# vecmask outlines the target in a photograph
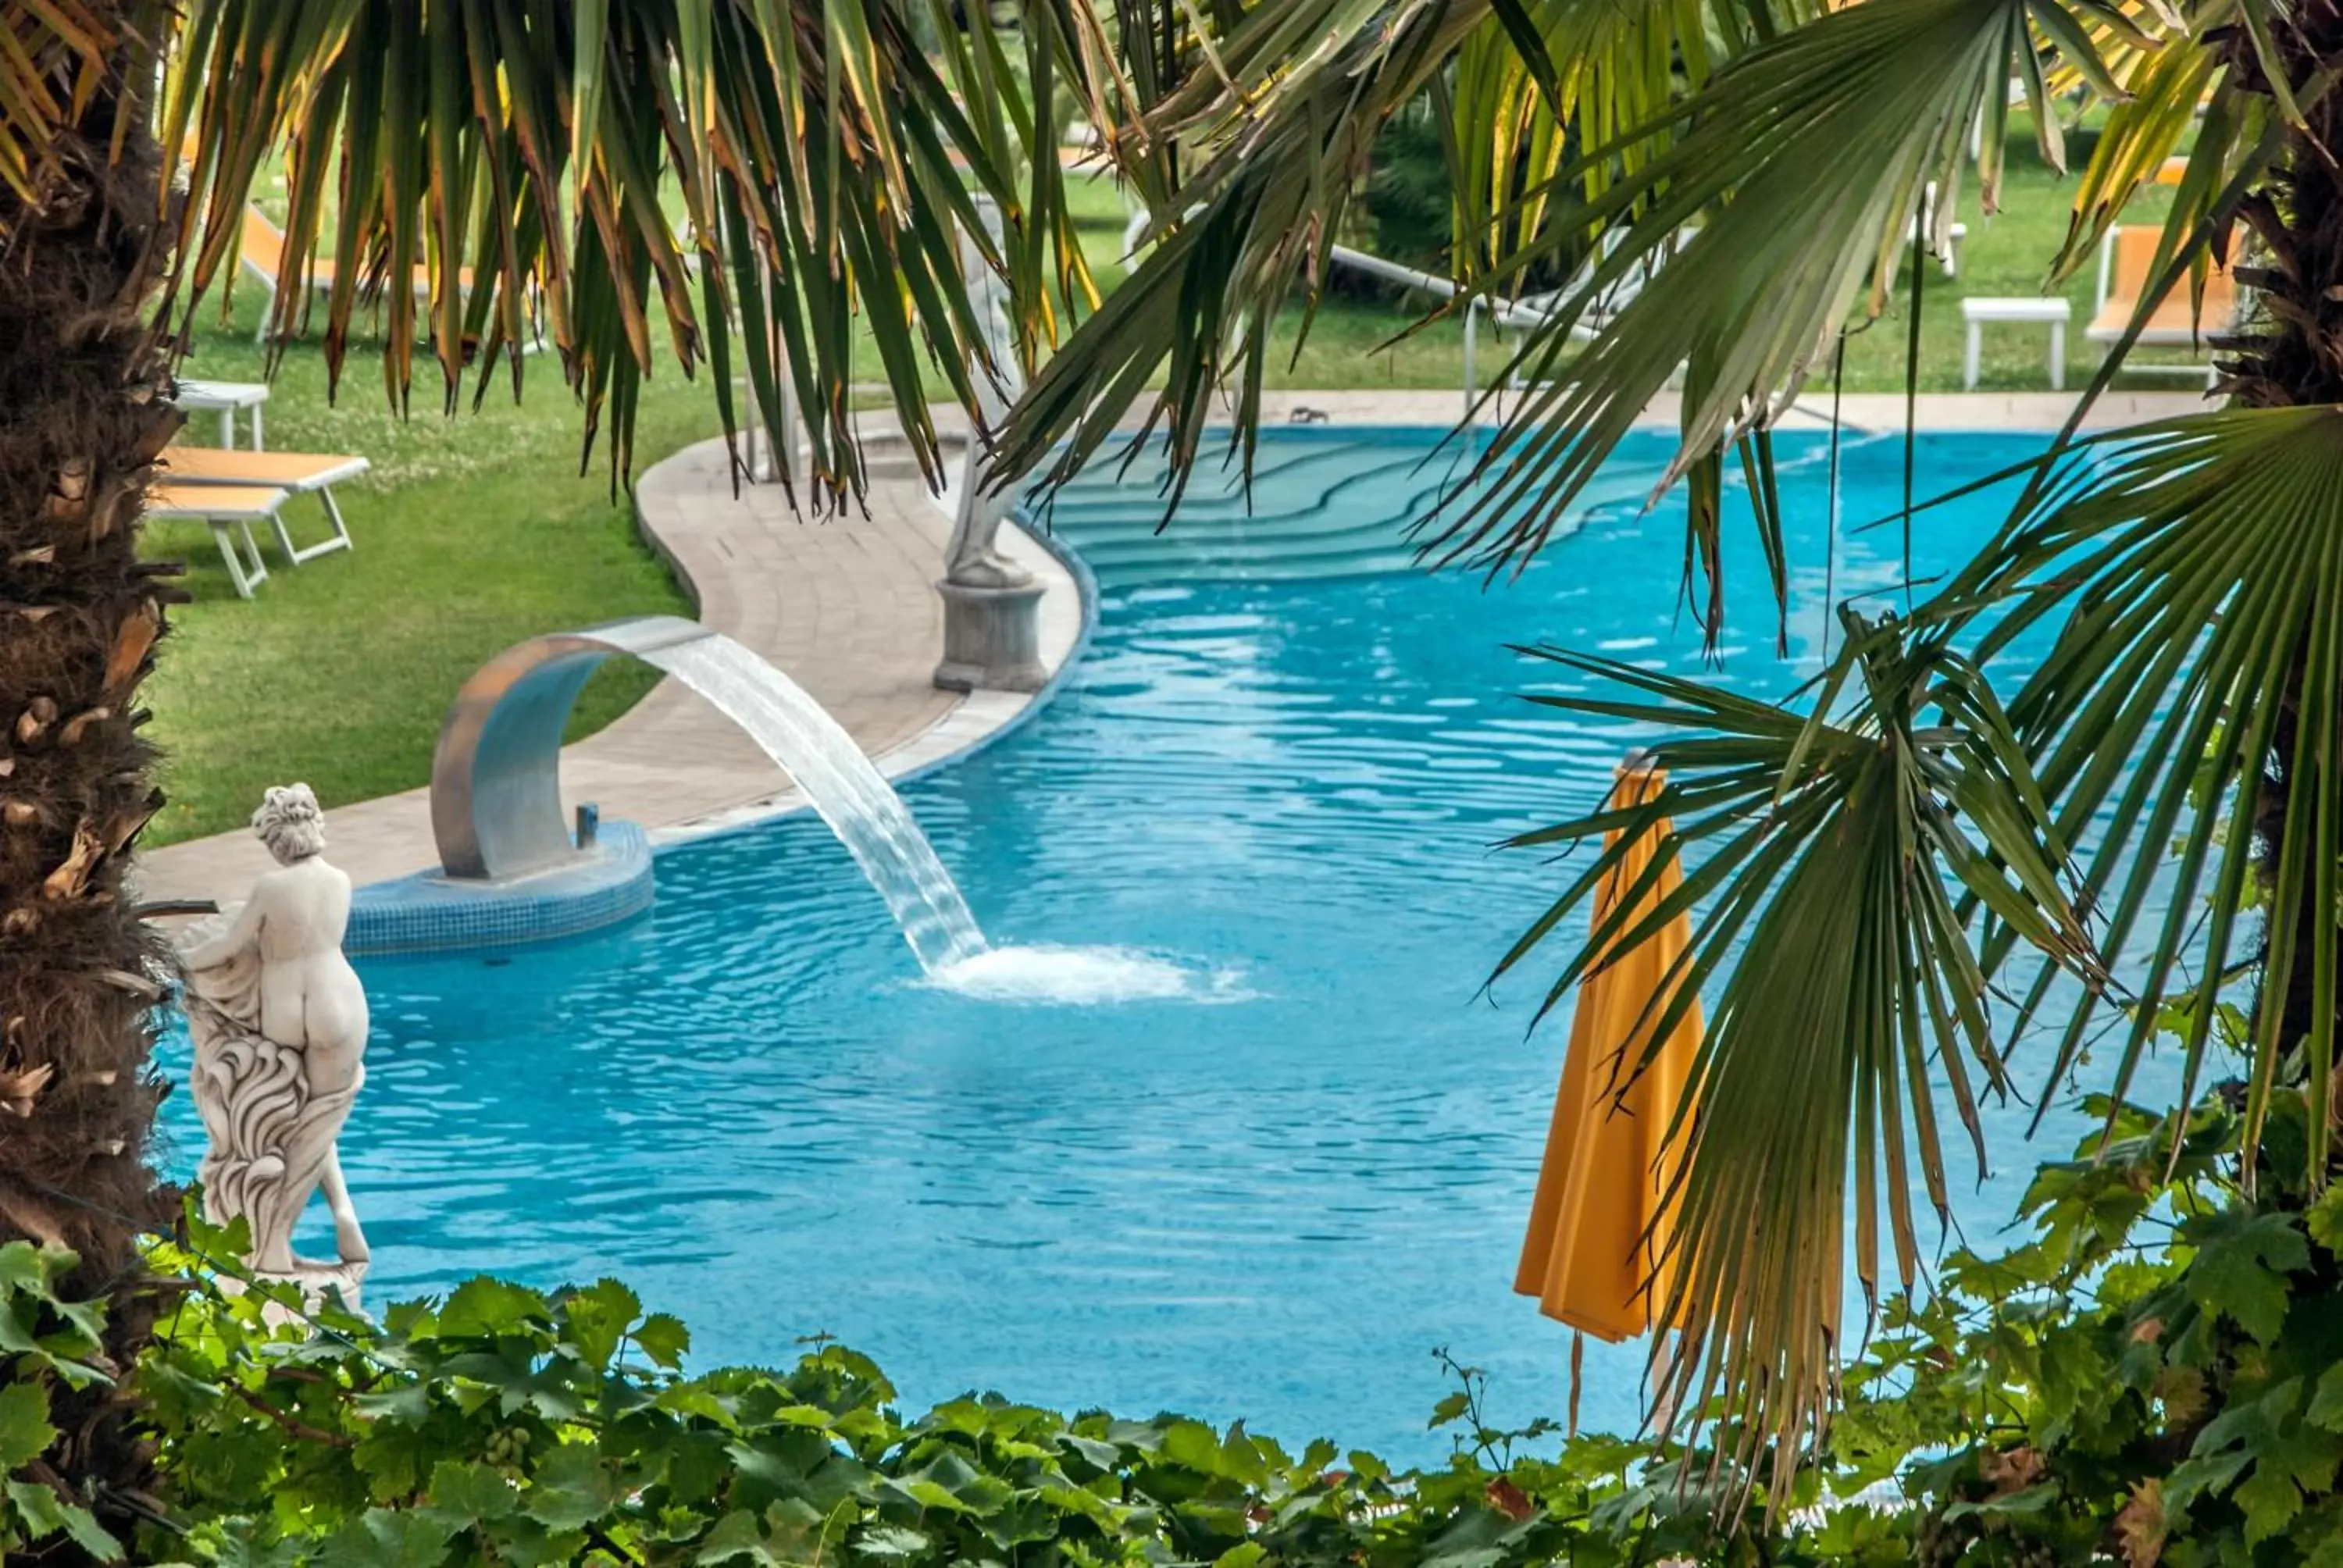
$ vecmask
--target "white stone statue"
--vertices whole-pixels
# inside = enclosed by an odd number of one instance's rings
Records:
[[[198,1169],[207,1217],[220,1223],[241,1214],[249,1224],[256,1272],[298,1282],[313,1297],[330,1286],[354,1309],[369,1253],[338,1164],[336,1141],[362,1084],[369,1012],[361,982],[341,950],[353,893],[348,877],[324,859],[324,817],[311,789],[299,783],[269,789],[251,823],[281,868],[257,877],[245,903],[196,925],[181,939],[180,958],[187,978],[186,1005],[195,1048],[192,1090],[210,1144]],[[327,1264],[294,1256],[292,1232],[311,1196],[322,1190],[334,1218],[338,1260]]]
[[[980,433],[971,437],[962,467],[953,530],[947,552],[946,581],[960,587],[989,588],[1018,587],[1030,582],[1031,574],[996,550],[993,541],[1014,500],[1009,488],[991,489],[977,483],[983,467]],[[963,230],[958,237],[960,266],[995,370],[1003,377],[1016,377],[1019,367],[1015,337],[1008,318],[1003,285],[970,236]],[[980,368],[975,376],[979,405],[986,429],[998,429],[1010,404],[1001,387]],[[999,207],[988,196],[974,198],[997,251],[1004,240]]]

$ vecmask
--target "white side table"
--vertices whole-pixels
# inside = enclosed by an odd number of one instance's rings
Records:
[[[2064,390],[2066,330],[2072,312],[2069,302],[2062,298],[2015,297],[1970,297],[1961,302],[1965,327],[1964,389],[1974,390],[1979,381],[1982,328],[1988,323],[2042,324],[2049,327],[2048,374],[2052,390]]]
[[[271,394],[266,384],[195,380],[177,381],[173,400],[184,410],[191,412],[216,411],[221,417],[221,446],[231,449],[236,447],[236,422],[238,410],[248,410],[253,450],[265,450],[262,407]]]

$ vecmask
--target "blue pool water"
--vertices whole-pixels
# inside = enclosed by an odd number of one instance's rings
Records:
[[[1562,950],[1484,995],[1481,981],[1563,873],[1496,840],[1594,804],[1635,731],[1529,709],[1517,694],[1560,683],[1503,646],[1547,639],[1676,671],[1700,668],[1698,630],[1677,610],[1681,501],[1638,513],[1660,446],[1623,453],[1603,507],[1515,582],[1409,573],[1399,530],[1428,487],[1423,436],[1267,436],[1254,516],[1204,493],[1160,541],[1145,483],[1088,479],[1066,498],[1057,526],[1100,571],[1100,624],[1086,658],[1033,723],[906,794],[995,941],[1114,944],[1173,956],[1198,977],[1192,996],[1094,1006],[997,1004],[928,987],[870,889],[817,820],[794,819],[665,853],[654,913],[598,940],[507,957],[366,964],[377,1030],[344,1161],[376,1249],[372,1299],[441,1290],[482,1269],[551,1283],[615,1271],[691,1323],[700,1362],[789,1358],[799,1337],[827,1332],[877,1355],[917,1403],[982,1386],[1047,1404],[1184,1411],[1300,1442],[1319,1433],[1417,1461],[1441,1452],[1423,1418],[1444,1389],[1433,1348],[1489,1370],[1499,1416],[1562,1411],[1569,1337],[1509,1288],[1567,1031],[1562,1018],[1531,1033],[1533,1002]],[[1785,437],[1785,502],[1794,526],[1789,658],[1777,659],[1757,553],[1736,517],[1723,678],[1747,692],[1785,696],[1813,667],[1822,619],[1828,498],[1819,441]],[[2007,505],[1996,492],[1922,517],[1912,549],[1920,576],[1965,559]],[[1929,494],[2004,465],[2027,448],[2011,437],[1936,436],[1921,443],[1919,485]],[[1995,1120],[1995,1177],[1961,1200],[1973,1228],[2004,1221],[2032,1160],[2016,1109]],[[1855,522],[1890,511],[1903,478],[1900,441],[1846,453],[1844,510]],[[1640,1352],[1590,1347],[1586,1422],[1634,1424]],[[1839,539],[1835,591],[1888,593],[1903,574],[1891,528]]]

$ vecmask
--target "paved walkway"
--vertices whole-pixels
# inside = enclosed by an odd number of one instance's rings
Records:
[[[700,620],[740,640],[803,683],[892,777],[952,755],[1016,717],[1032,699],[1011,693],[947,694],[930,683],[941,647],[941,607],[934,591],[949,526],[903,458],[873,470],[869,518],[808,523],[789,511],[777,486],[755,486],[734,497],[719,441],[681,452],[644,474],[636,495],[640,525],[695,596]],[[657,843],[749,821],[802,804],[778,767],[721,715],[669,679],[628,714],[562,754],[564,795],[644,825]],[[403,875],[437,864],[424,789],[330,809],[330,855],[361,883]],[[270,860],[250,834],[238,831],[162,849],[139,859],[141,897],[236,899]],[[1374,391],[1268,393],[1263,423],[1285,423],[1298,408],[1322,411],[1333,423],[1448,425],[1463,412],[1458,391]],[[1937,429],[2056,429],[2074,407],[2071,394],[1922,394],[1917,423]],[[1041,609],[1043,659],[1056,669],[1080,636],[1078,589],[1061,566],[1029,538],[1006,529],[1003,547],[1049,584]],[[2094,407],[2092,427],[2180,414],[2204,406],[2200,393],[2110,394]],[[1842,417],[1858,428],[1900,428],[1906,404],[1898,394],[1846,397]],[[1647,411],[1646,423],[1672,426],[1677,412],[1671,396]],[[1827,398],[1805,400],[1797,410],[1821,424],[1830,412]],[[964,427],[953,410],[939,412],[939,426]]]
[[[874,462],[869,516],[811,523],[791,512],[778,485],[749,486],[734,498],[721,442],[710,440],[657,465],[638,481],[637,508],[643,533],[677,569],[704,623],[736,638],[802,683],[890,777],[955,753],[1017,716],[1032,699],[1022,693],[944,693],[930,683],[942,645],[942,610],[932,583],[940,574],[950,524],[903,458]],[[595,801],[606,817],[640,822],[659,842],[755,819],[802,804],[785,774],[729,719],[670,678],[610,726],[562,752],[561,779],[567,802]],[[329,809],[329,856],[362,885],[437,865],[425,789]],[[136,875],[141,898],[236,900],[271,860],[249,832],[235,831],[142,855]],[[1003,529],[1002,548],[1044,581],[1040,651],[1054,671],[1077,641],[1082,615],[1075,582],[1053,557],[1021,531]]]

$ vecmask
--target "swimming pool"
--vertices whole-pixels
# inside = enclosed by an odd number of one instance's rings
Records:
[[[691,1323],[701,1362],[785,1360],[803,1335],[830,1332],[878,1356],[915,1404],[983,1387],[1051,1405],[1177,1410],[1300,1442],[1321,1433],[1413,1461],[1437,1454],[1423,1419],[1444,1388],[1433,1347],[1488,1370],[1500,1418],[1562,1411],[1569,1336],[1509,1288],[1567,1029],[1526,1030],[1547,966],[1483,994],[1488,968],[1557,888],[1555,869],[1495,841],[1592,805],[1636,732],[1528,709],[1516,696],[1564,672],[1516,659],[1503,645],[1546,640],[1683,671],[1700,668],[1699,632],[1677,609],[1681,502],[1638,513],[1664,446],[1641,438],[1622,454],[1586,522],[1513,582],[1410,573],[1400,529],[1433,484],[1428,432],[1268,433],[1252,518],[1206,486],[1161,540],[1152,490],[1102,472],[1067,494],[1056,525],[1099,574],[1101,621],[1086,658],[1031,724],[905,792],[990,936],[1004,942],[1114,944],[1173,957],[1192,980],[1183,995],[1093,1006],[998,1004],[929,987],[880,904],[819,821],[800,817],[668,851],[651,915],[591,940],[501,957],[367,962],[375,1012],[367,1087],[343,1153],[375,1250],[376,1303],[497,1270],[545,1284],[614,1272]],[[1812,669],[1823,621],[1827,491],[1821,437],[1781,437],[1794,564],[1788,659],[1776,659],[1761,562],[1739,517],[1726,566],[1735,598],[1721,676],[1746,692],[1783,696]],[[1913,544],[1919,576],[1963,560],[2007,505],[1992,492],[1923,516]],[[2027,437],[1943,435],[1919,443],[1919,487],[1932,494],[2022,456]],[[1995,1119],[1996,1177],[1959,1201],[1972,1226],[2006,1219],[2034,1158],[2015,1109]],[[1855,522],[1892,510],[1903,479],[1901,442],[1846,451],[1843,510]],[[1889,592],[1903,575],[1893,529],[1842,535],[1832,568],[1835,593]],[[1586,1424],[1634,1424],[1639,1350],[1589,1352]],[[192,1111],[174,1096],[172,1123],[191,1151]]]

